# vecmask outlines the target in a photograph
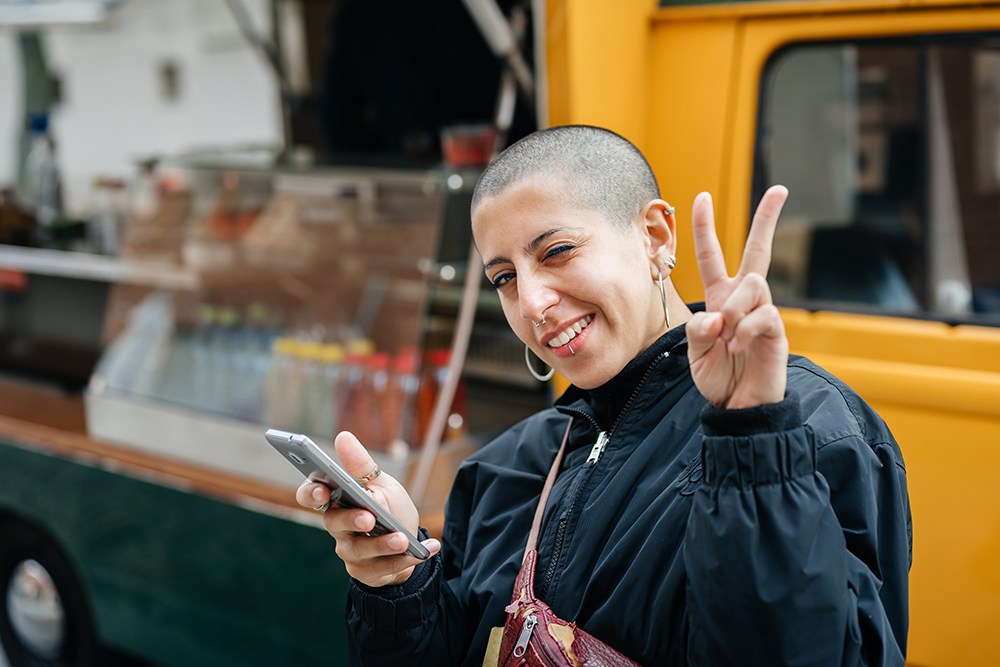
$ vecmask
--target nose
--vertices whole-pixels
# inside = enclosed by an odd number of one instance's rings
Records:
[[[534,323],[540,323],[545,317],[545,312],[559,300],[558,293],[538,276],[529,276],[526,280],[522,273],[518,275],[517,285],[520,313],[523,318]]]

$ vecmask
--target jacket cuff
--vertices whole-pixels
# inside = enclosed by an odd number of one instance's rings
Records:
[[[706,436],[743,436],[791,430],[802,425],[799,400],[796,392],[786,391],[784,399],[778,403],[766,404],[751,408],[729,409],[715,407],[710,403],[703,408],[701,415],[703,431]]]
[[[816,458],[814,442],[802,422],[798,397],[790,391],[782,402],[747,409],[721,410],[710,406],[703,410],[702,423],[705,436],[701,452],[705,483],[713,487],[732,486],[747,488],[764,484],[782,483],[787,480],[814,474],[816,470]]]
[[[401,585],[372,588],[352,578],[348,596],[354,611],[374,632],[394,634],[417,628],[426,623],[436,610],[442,566],[440,553],[417,565],[409,579]],[[429,536],[422,528],[417,537],[422,540]]]

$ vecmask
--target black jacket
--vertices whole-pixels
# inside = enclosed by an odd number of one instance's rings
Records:
[[[558,614],[644,665],[903,665],[908,623],[908,573],[911,557],[911,522],[902,455],[884,422],[847,386],[806,359],[789,359],[788,394],[782,403],[745,410],[717,410],[708,405],[691,381],[682,327],[661,338],[605,386],[588,392],[571,387],[554,406],[516,425],[464,462],[448,501],[441,554],[418,568],[406,585],[377,590],[353,584],[348,605],[348,630],[365,665],[481,665],[491,627],[502,626],[540,490],[571,415],[574,419],[567,453],[547,506],[540,535],[536,593]],[[611,437],[595,462],[593,446],[602,430]]]

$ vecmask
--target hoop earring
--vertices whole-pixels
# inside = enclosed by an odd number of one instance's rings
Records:
[[[668,330],[671,329],[666,296],[662,273],[658,271],[658,277],[659,287],[664,316],[665,323]]]
[[[554,374],[554,368],[550,367],[549,371],[544,375],[539,374],[532,366],[530,359],[530,349],[526,343],[525,348],[525,363],[531,375],[537,380],[541,382],[545,382],[551,379]]]

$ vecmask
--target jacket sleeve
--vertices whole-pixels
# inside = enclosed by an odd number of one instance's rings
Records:
[[[908,621],[907,580],[911,554],[910,515],[901,455],[885,425],[864,405],[869,414],[860,418],[852,409],[819,411],[821,418],[804,425],[798,396],[791,392],[781,403],[744,410],[718,410],[708,406],[702,414],[704,483],[694,498],[685,541],[684,556],[688,577],[687,601],[689,663],[696,665],[903,665]]]
[[[461,623],[452,622],[462,617],[455,598],[449,599],[443,582],[441,557],[439,553],[427,562],[419,566],[411,580],[400,586],[373,589],[353,581],[349,592],[347,617],[350,664],[370,667],[408,665],[436,665],[457,664],[462,661],[462,647],[468,642]]]
[[[418,565],[410,579],[402,585],[372,588],[352,580],[347,602],[347,623],[349,664],[370,667],[409,665],[456,665],[462,663],[469,645],[473,618],[462,599],[453,592],[461,587],[455,585],[455,578],[446,576],[446,571],[454,571],[447,561],[459,558],[464,549],[465,537],[452,527],[462,522],[451,521],[444,529],[441,551],[429,560]],[[449,512],[461,514],[469,495],[463,486],[460,474],[449,500]],[[421,529],[419,539],[425,539],[429,536]]]

